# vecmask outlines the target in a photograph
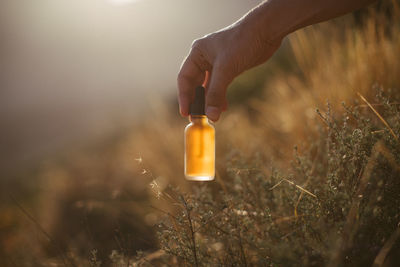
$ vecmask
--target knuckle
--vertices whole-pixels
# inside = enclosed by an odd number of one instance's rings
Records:
[[[188,82],[193,80],[194,79],[193,74],[189,73],[188,72],[186,69],[182,68],[178,73],[177,78],[178,86],[181,86],[181,84],[186,84]]]
[[[186,91],[188,86],[191,84],[196,83],[196,77],[190,74],[183,72],[179,72],[177,78],[177,84],[180,91]]]
[[[205,38],[198,38],[200,39],[196,39],[192,42],[192,46],[191,44],[192,49],[200,49],[204,47],[205,40],[203,39]]]

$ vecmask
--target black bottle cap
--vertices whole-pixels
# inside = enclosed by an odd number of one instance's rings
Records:
[[[191,103],[190,108],[190,115],[205,115],[205,88],[201,86],[197,86],[195,90],[195,95],[193,103]]]

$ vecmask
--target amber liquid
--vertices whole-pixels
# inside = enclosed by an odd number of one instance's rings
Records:
[[[208,121],[207,117],[204,115],[194,115],[189,117],[191,122],[185,129],[185,175],[186,179],[196,181],[206,181],[213,180],[215,175],[215,129]]]

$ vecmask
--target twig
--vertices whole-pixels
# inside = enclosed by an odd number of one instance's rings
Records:
[[[247,267],[247,261],[245,252],[243,247],[241,235],[241,232],[238,226],[237,221],[236,222],[236,227],[238,230],[238,236],[239,246],[241,251],[242,257],[243,262],[245,267]]]
[[[295,205],[294,212],[295,217],[296,217],[297,219],[298,215],[297,209],[300,202],[303,196],[304,192],[302,191],[300,194],[298,199]]]
[[[370,108],[378,117],[389,130],[392,135],[396,140],[397,141],[399,141],[398,137],[394,132],[387,122],[386,121],[377,111],[362,95],[358,92],[357,93],[359,96]]]
[[[306,215],[302,214],[297,216],[289,216],[281,217],[274,219],[274,223],[277,224],[278,224],[290,221],[296,219],[300,217],[306,217]]]
[[[357,188],[356,197],[354,198],[348,214],[346,220],[343,231],[342,237],[338,239],[336,246],[336,250],[332,257],[332,259],[330,262],[329,267],[340,266],[343,256],[344,252],[352,245],[353,239],[358,227],[359,213],[359,208],[362,198],[357,196],[362,196],[367,186],[378,157],[380,153],[379,149],[382,141],[378,141],[373,147],[372,150],[371,155],[364,169],[365,170],[361,170],[362,174]]]
[[[325,124],[329,127],[329,123],[327,119],[322,115],[319,109],[316,109],[316,112],[317,114]]]
[[[197,257],[197,253],[195,237],[195,233],[194,228],[192,222],[191,216],[190,209],[188,206],[186,201],[182,195],[181,198],[181,199],[183,203],[184,204],[188,219],[190,232],[191,232],[191,236],[193,255],[194,253],[195,266],[197,267],[199,266]]]
[[[317,198],[317,196],[309,191],[298,185],[291,181],[286,179],[282,179],[282,180],[272,187],[269,189],[272,190],[282,183],[284,181],[285,181],[294,186],[302,191],[306,193],[314,198]]]
[[[371,132],[373,134],[381,133],[385,131],[386,130],[376,130]]]
[[[284,180],[283,178],[281,181],[280,181],[269,189],[269,190],[273,190],[274,189],[281,184]]]
[[[304,192],[315,198],[317,198],[317,196],[309,191],[298,185],[293,182],[286,179],[285,178],[286,183],[287,181],[288,183],[293,185]]]
[[[302,171],[305,176],[307,176],[307,179],[303,185],[303,187],[307,185],[311,177],[310,174],[311,176],[312,175],[315,169],[316,164],[316,160],[318,157],[318,149],[315,157],[313,161],[312,167],[309,175],[307,175],[299,160],[298,158],[298,160],[301,167]],[[298,199],[295,205],[294,212],[295,217],[297,218],[298,216],[297,209],[303,196],[304,193],[303,190],[300,194]]]

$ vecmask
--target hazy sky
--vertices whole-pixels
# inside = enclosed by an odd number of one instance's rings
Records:
[[[6,165],[39,155],[56,147],[81,138],[95,138],[102,133],[112,130],[120,116],[133,120],[135,113],[144,111],[152,99],[147,95],[176,95],[175,82],[180,63],[188,51],[192,40],[230,24],[259,2],[254,0],[66,0],[0,0],[0,123],[1,127],[0,140],[0,160]]]

